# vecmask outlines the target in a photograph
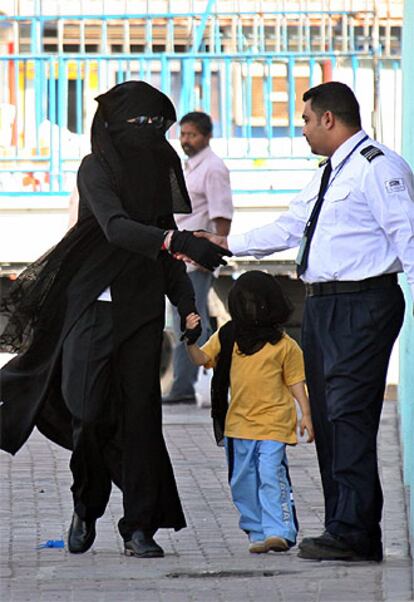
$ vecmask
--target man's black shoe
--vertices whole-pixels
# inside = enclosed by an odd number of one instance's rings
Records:
[[[95,539],[96,534],[95,527],[95,520],[87,522],[80,519],[74,511],[68,535],[68,548],[71,553],[84,553],[91,547]]]
[[[152,533],[142,530],[136,530],[132,535],[131,540],[125,542],[124,547],[126,556],[133,556],[141,558],[147,558],[164,557],[164,550],[153,540]]]
[[[315,539],[319,541],[319,542],[323,542],[326,534],[329,537],[331,537],[330,533],[326,530],[319,536],[317,537],[307,537],[303,538],[301,542],[298,545],[299,549],[303,546],[305,546],[315,540]]]
[[[353,549],[349,547],[347,543],[339,538],[326,531],[321,536],[314,538],[305,538],[299,545],[299,550],[298,557],[306,559],[321,560],[335,560],[358,561],[371,561],[382,562],[382,551],[367,555],[361,555]]]

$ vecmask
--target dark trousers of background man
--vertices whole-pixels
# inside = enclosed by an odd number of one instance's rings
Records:
[[[173,318],[174,330],[177,342],[174,350],[173,361],[173,366],[174,378],[172,387],[168,396],[171,400],[175,400],[191,398],[195,396],[194,386],[197,381],[198,372],[199,368],[192,363],[188,356],[185,343],[179,341],[181,334],[180,317],[174,307],[173,314]],[[198,342],[200,346],[210,337],[212,330],[210,325],[210,321],[208,307],[208,294],[212,285],[213,277],[211,273],[198,270],[195,270],[188,273],[193,285],[197,310],[201,318],[202,328],[202,334]]]
[[[381,554],[382,549],[380,524],[383,500],[377,465],[377,436],[384,395],[387,371],[391,351],[402,324],[404,312],[404,301],[400,287],[396,283],[390,287],[353,293],[312,296],[306,298],[302,336],[307,382],[316,437],[317,452],[325,500],[325,527],[331,534],[340,536],[361,555]]]

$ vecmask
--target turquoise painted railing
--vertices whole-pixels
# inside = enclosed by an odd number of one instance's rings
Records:
[[[356,80],[361,61],[372,61],[372,55],[357,53],[338,53],[331,55],[324,53],[256,53],[254,57],[236,54],[188,53],[178,54],[172,53],[154,53],[147,55],[120,54],[116,55],[68,54],[58,56],[35,54],[0,56],[0,70],[8,72],[9,85],[20,92],[15,94],[15,125],[19,130],[14,141],[14,153],[0,157],[0,172],[9,172],[11,161],[15,162],[13,171],[45,173],[47,181],[41,183],[39,191],[57,191],[68,190],[65,174],[75,173],[80,158],[88,151],[87,135],[95,106],[94,97],[115,84],[130,79],[142,79],[156,85],[174,100],[179,115],[197,109],[213,114],[215,136],[225,141],[224,158],[236,155],[229,142],[236,137],[245,141],[237,150],[243,157],[277,156],[281,154],[278,150],[277,138],[286,137],[292,146],[295,139],[301,136],[301,95],[305,89],[324,80],[323,70],[328,62],[333,70],[338,61],[348,66],[352,79]],[[397,70],[400,64],[394,59],[385,67]],[[274,102],[278,94],[282,99],[279,106]],[[263,142],[260,151],[256,140],[260,138]],[[280,84],[284,89],[274,92]]]
[[[12,169],[14,175],[21,173],[36,193],[71,190],[80,158],[89,150],[88,133],[95,106],[94,97],[115,84],[131,78],[143,79],[160,88],[173,99],[179,116],[197,108],[213,115],[215,137],[224,140],[224,159],[238,156],[254,158],[306,153],[308,149],[297,150],[297,142],[301,135],[301,97],[305,89],[331,77],[336,67],[345,67],[352,84],[356,89],[361,66],[369,71],[374,83],[379,81],[381,70],[394,71],[396,80],[399,69],[398,42],[393,46],[390,39],[382,39],[373,11],[362,11],[357,18],[351,11],[272,11],[260,13],[245,11],[221,11],[214,0],[207,0],[205,12],[102,15],[45,15],[41,13],[42,3],[37,1],[37,14],[30,16],[0,16],[1,32],[9,31],[9,40],[0,56],[0,76],[4,83],[2,100],[12,108],[10,126],[13,152],[0,157],[0,195],[14,189],[6,182]],[[282,136],[289,143],[282,148],[278,142]],[[96,47],[92,53],[88,51],[93,41]],[[174,128],[170,136],[176,137],[178,131]]]
[[[400,373],[399,396],[399,405],[403,459],[404,480],[408,490],[408,496],[411,537],[414,544],[414,336],[413,299],[405,277],[401,277],[401,284],[403,288],[406,301],[406,312],[404,324],[401,332],[399,349],[400,353]]]
[[[399,401],[404,468],[404,478],[408,491],[412,553],[414,549],[414,318],[413,314],[414,300],[404,277],[402,281],[407,306],[405,320],[400,339],[400,374]],[[403,36],[403,53],[402,57],[403,65],[403,153],[414,171],[414,112],[413,108],[414,88],[414,3],[410,0],[405,0],[405,6]]]

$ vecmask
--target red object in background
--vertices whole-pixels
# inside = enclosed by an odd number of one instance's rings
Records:
[[[38,179],[34,176],[33,172],[28,172],[26,176],[24,176],[23,181],[23,185],[26,186],[30,186],[31,184],[33,192],[40,192],[41,189],[40,184],[41,184],[39,179]]]
[[[322,62],[322,79],[323,83],[332,81],[333,77],[333,70],[332,61],[330,60],[325,60],[323,61]]]
[[[10,60],[8,64],[8,70],[9,92],[9,103],[16,107],[16,98],[15,75],[15,66],[14,61]],[[13,123],[12,130],[12,138],[11,142],[12,146],[17,147],[18,136],[17,135],[17,115],[16,115]],[[8,54],[14,54],[14,42],[9,42],[7,46],[8,48]]]

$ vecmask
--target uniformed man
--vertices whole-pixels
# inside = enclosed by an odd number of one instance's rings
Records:
[[[405,270],[414,299],[414,176],[407,163],[393,151],[371,139],[361,127],[359,105],[351,89],[341,82],[328,82],[310,89],[304,94],[303,133],[314,153],[327,157],[310,182],[291,202],[288,210],[274,222],[241,235],[232,235],[227,239],[209,235],[211,241],[229,247],[236,256],[253,255],[259,258],[298,245],[297,271],[307,287],[302,333],[307,378],[325,501],[325,532],[320,536],[301,541],[299,557],[311,559],[382,560],[383,555],[380,524],[383,500],[377,465],[377,436],[390,354],[403,321],[404,299],[397,281],[397,273]]]

